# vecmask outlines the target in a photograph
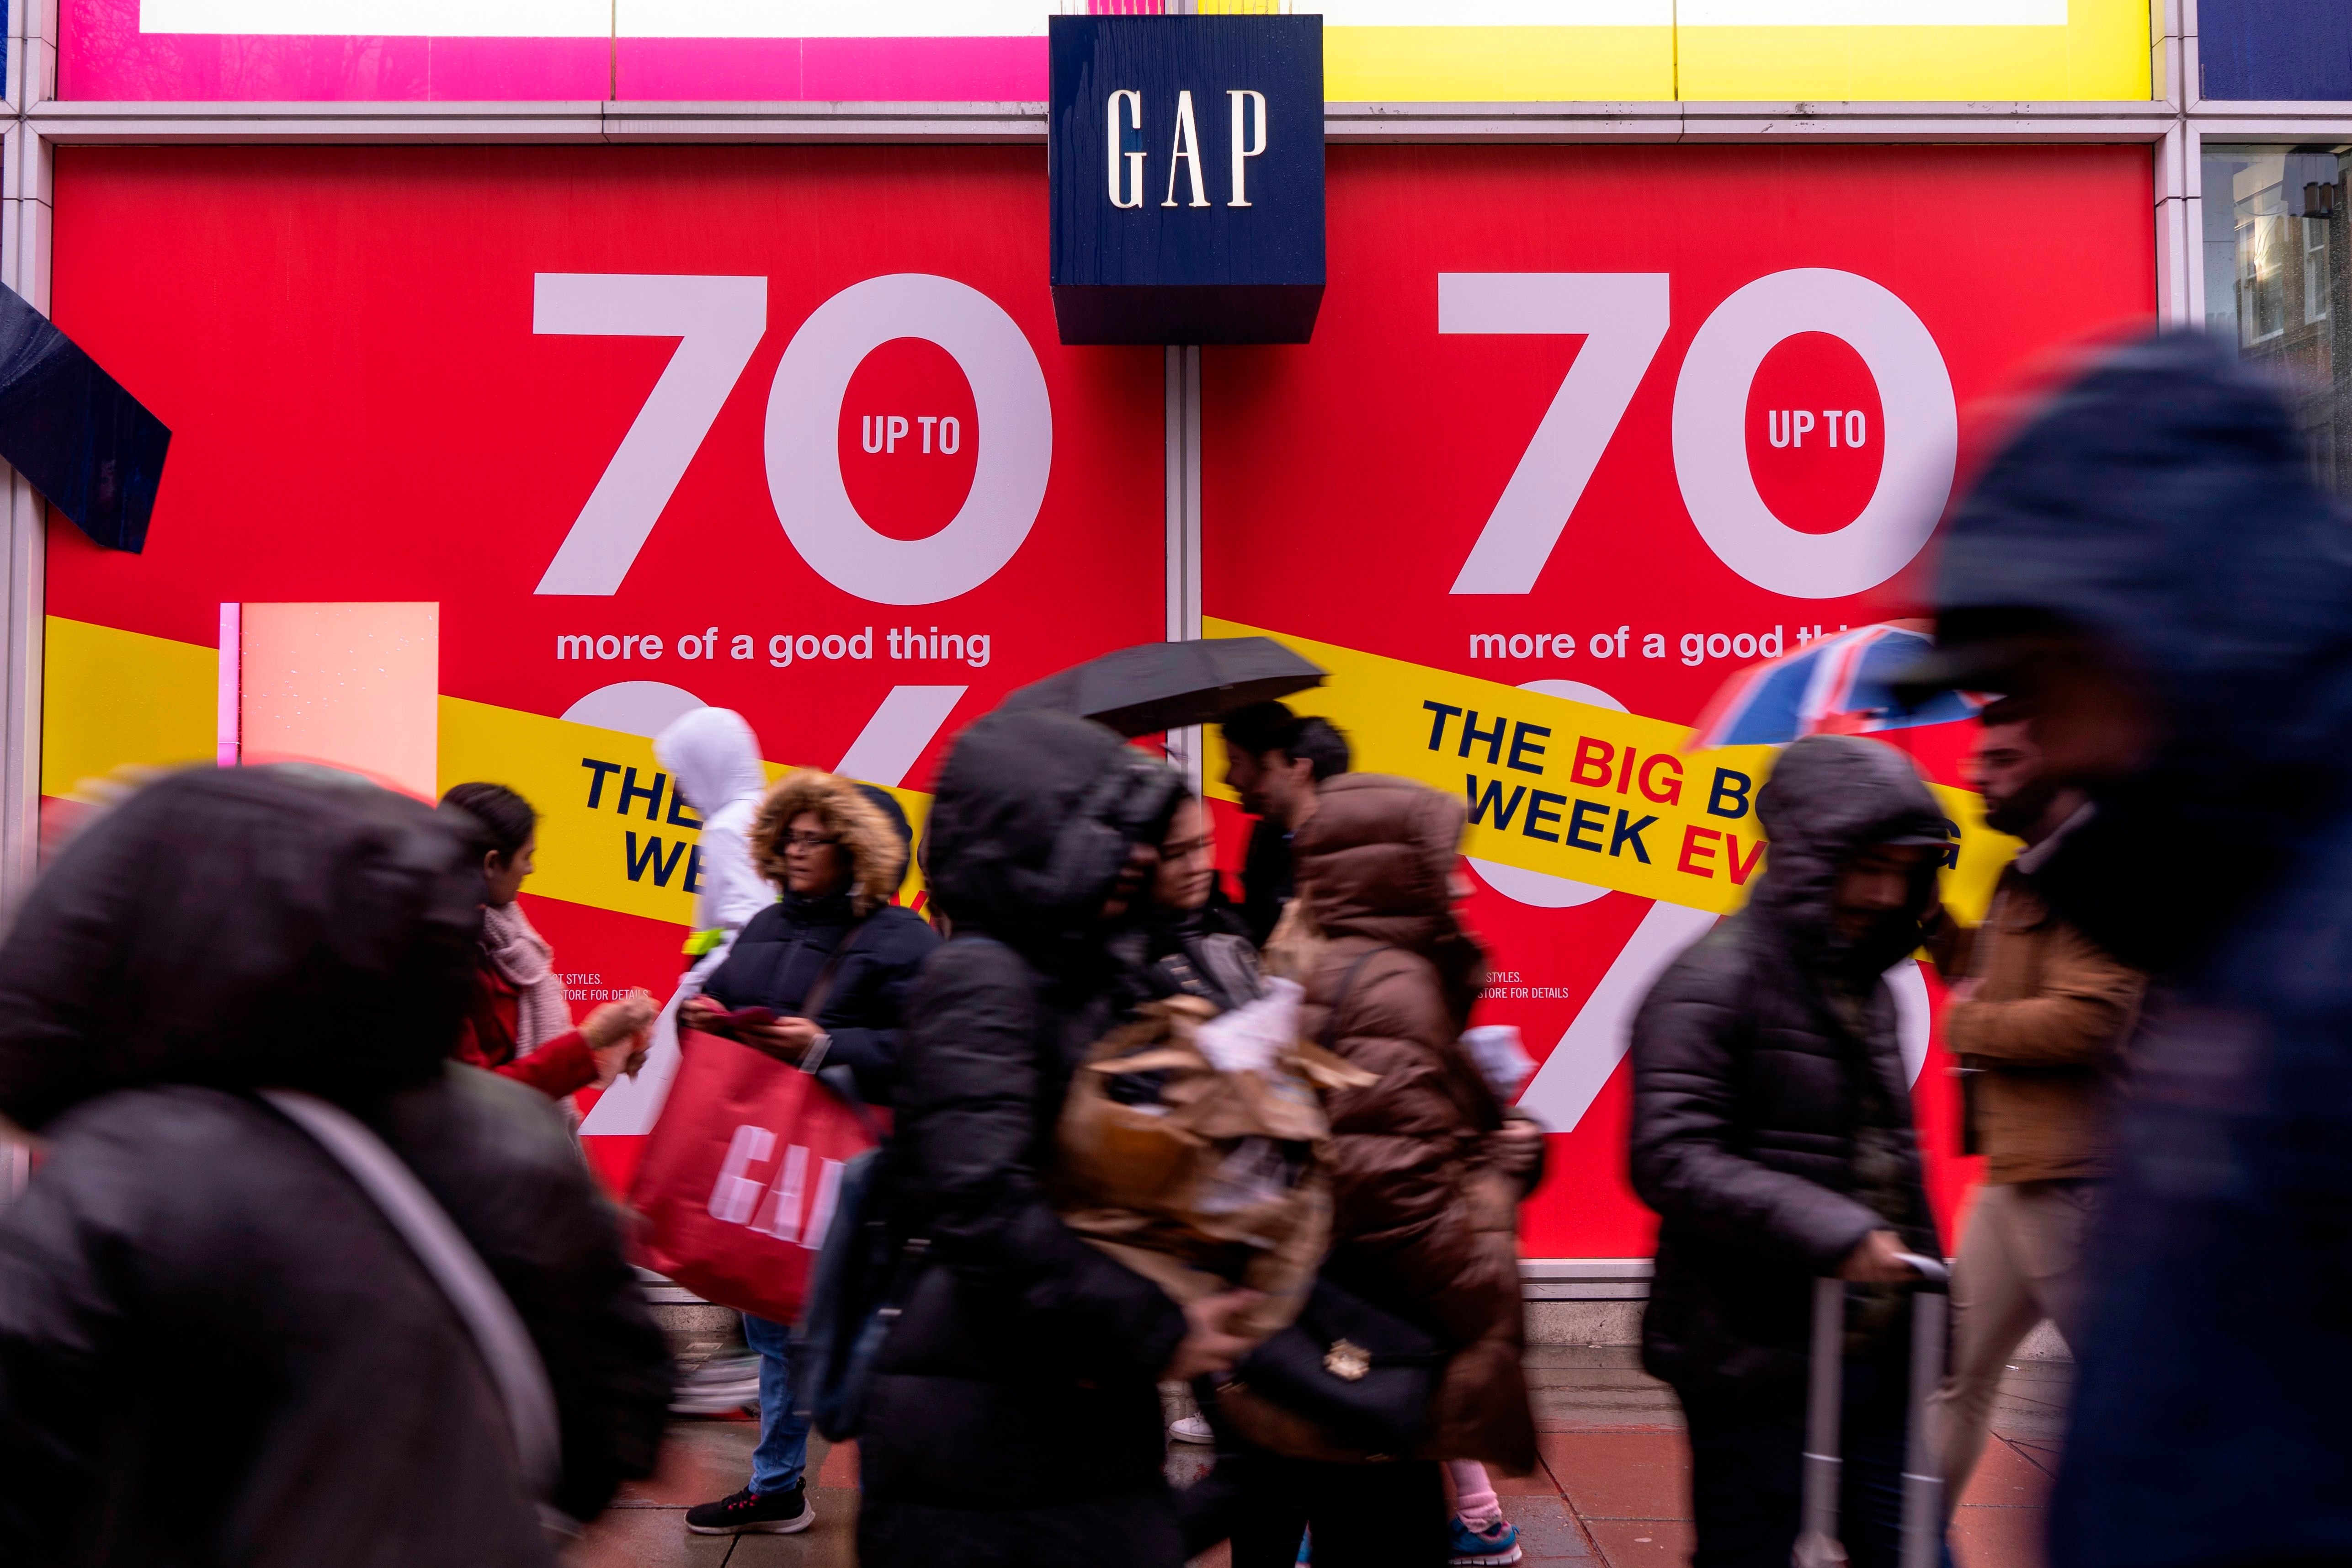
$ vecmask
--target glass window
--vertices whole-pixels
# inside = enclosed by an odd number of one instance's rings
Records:
[[[2305,321],[2313,323],[2329,317],[2329,252],[2330,220],[2305,215],[2302,220],[2304,248],[2302,269]]]
[[[2331,488],[2352,494],[2352,344],[2341,357],[2335,347],[2336,298],[2346,284],[2339,226],[2347,221],[2347,170],[2352,170],[2352,145],[2334,149],[2208,144],[2203,162],[2203,235],[2207,324],[2215,335],[2276,375],[2288,392],[2309,444],[2315,472]]]

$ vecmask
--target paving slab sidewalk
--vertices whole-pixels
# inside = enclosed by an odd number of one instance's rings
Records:
[[[1527,1353],[1543,1465],[1531,1478],[1497,1481],[1507,1514],[1519,1526],[1526,1563],[1601,1568],[1656,1568],[1687,1563],[1691,1544],[1685,1446],[1673,1394],[1643,1373],[1630,1346],[1534,1346]],[[565,1568],[853,1568],[856,1498],[855,1445],[831,1447],[812,1437],[810,1464],[816,1523],[795,1536],[695,1537],[685,1532],[685,1508],[722,1496],[744,1484],[757,1428],[750,1421],[681,1421],[672,1428],[659,1475],[632,1486],[564,1556]],[[2065,1362],[2021,1361],[2011,1369],[1995,1408],[1992,1442],[1954,1517],[1950,1542],[1958,1568],[2042,1568],[2042,1530],[2073,1367]],[[1207,1450],[1175,1444],[1171,1449],[1171,1479],[1184,1485],[1205,1469]],[[1226,1568],[1221,1548],[1198,1559],[1192,1568]],[[1106,1565],[1122,1561],[1111,1547]]]

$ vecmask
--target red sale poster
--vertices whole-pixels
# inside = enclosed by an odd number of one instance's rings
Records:
[[[1157,349],[1061,349],[1047,293],[1045,178],[1040,149],[64,149],[57,173],[56,319],[173,427],[170,468],[144,555],[103,553],[60,522],[49,535],[47,795],[112,765],[212,757],[223,606],[437,605],[437,779],[491,779],[520,788],[543,812],[530,909],[554,944],[579,1010],[631,984],[668,994],[691,908],[694,827],[648,740],[676,714],[709,703],[741,711],[772,765],[816,764],[899,789],[914,819],[949,736],[1016,685],[1162,631],[1162,357]]]
[[[1471,739],[1431,736],[1449,710],[1567,743],[1550,764],[1599,768],[1690,723],[1735,669],[1918,605],[1934,524],[1996,395],[2058,348],[2152,312],[2148,159],[2137,148],[1584,147],[1332,149],[1328,154],[1329,287],[1311,346],[1206,350],[1202,372],[1202,584],[1208,633],[1261,631],[1291,639],[1334,676],[1297,703],[1349,728],[1361,763],[1461,790]],[[1625,1183],[1625,1027],[1651,977],[1733,902],[1754,850],[1717,835],[1639,848],[1618,821],[1568,876],[1489,818],[1469,844],[1480,888],[1468,909],[1495,965],[1483,1019],[1519,1025],[1539,1066],[1521,1101],[1554,1128],[1553,1175],[1528,1212],[1525,1251],[1538,1258],[1645,1257],[1652,1222]],[[1953,1155],[1951,1091],[1932,1036],[1933,977],[1911,965],[1893,974],[1938,1197],[1949,1206],[1969,1173]],[[1960,726],[1889,733],[1919,758],[1960,821],[1969,818],[1954,764],[1967,736]]]

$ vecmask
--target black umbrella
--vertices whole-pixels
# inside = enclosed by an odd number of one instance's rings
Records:
[[[1004,710],[1040,709],[1070,713],[1098,721],[1126,736],[1134,737],[1213,722],[1240,708],[1322,684],[1327,673],[1269,637],[1254,636],[1139,644],[1105,654],[1012,692],[1000,706]]]

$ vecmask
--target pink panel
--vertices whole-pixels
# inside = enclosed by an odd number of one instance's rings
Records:
[[[876,99],[917,101],[1043,101],[1048,97],[1046,38],[1032,37],[902,38],[876,39],[815,38],[806,40],[803,71],[806,97],[814,100]]]
[[[436,602],[247,602],[241,606],[240,758],[247,763],[300,758],[346,767],[429,800],[436,795],[439,670]]]
[[[142,34],[138,23],[138,0],[60,0],[59,97],[74,100],[367,101],[602,100],[611,89],[610,42],[600,38],[441,38]]]
[[[240,756],[241,732],[241,671],[242,640],[241,604],[230,601],[220,605],[220,629],[217,656],[216,733],[216,764],[221,767],[237,766]]]
[[[812,96],[803,89],[803,39],[621,39],[617,46],[615,78],[617,98],[640,101],[719,100],[751,101],[802,101]]]

